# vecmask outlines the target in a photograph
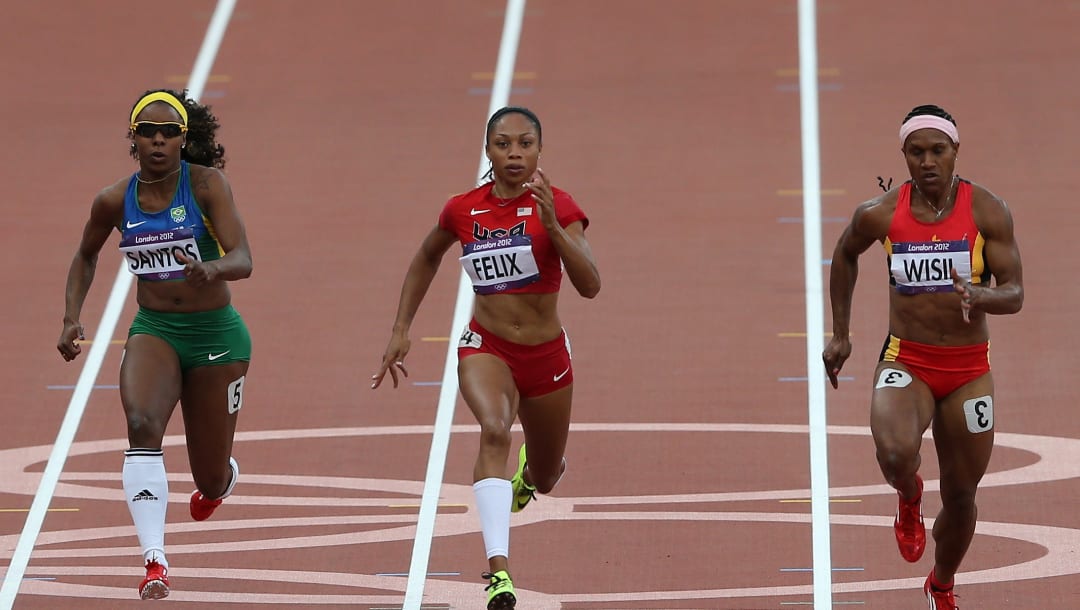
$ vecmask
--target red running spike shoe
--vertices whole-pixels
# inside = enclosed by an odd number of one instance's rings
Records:
[[[169,595],[169,583],[166,567],[154,560],[148,560],[146,564],[146,575],[139,587],[140,598],[143,600],[154,600],[163,599]]]
[[[926,579],[923,589],[928,603],[929,610],[958,610],[952,586],[945,590],[939,590],[932,586],[933,569]]]
[[[901,556],[908,562],[917,562],[922,556],[926,546],[926,533],[922,510],[922,500],[923,482],[920,476],[916,474],[916,479],[919,491],[917,499],[910,501],[906,500],[898,493],[899,499],[897,512],[894,524],[894,531],[897,543]]]

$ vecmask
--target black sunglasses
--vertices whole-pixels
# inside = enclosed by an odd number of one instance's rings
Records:
[[[187,131],[187,127],[183,124],[172,122],[166,122],[162,123],[147,121],[141,121],[133,124],[131,127],[132,132],[136,135],[149,138],[154,136],[156,133],[161,132],[165,138],[169,139],[177,137]]]

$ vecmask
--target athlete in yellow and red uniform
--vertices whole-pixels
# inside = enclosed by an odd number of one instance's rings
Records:
[[[989,283],[991,275],[985,264],[983,253],[985,241],[975,222],[972,210],[973,184],[957,176],[955,202],[948,215],[932,222],[920,221],[911,208],[911,197],[915,183],[908,181],[901,185],[897,197],[896,208],[883,245],[888,257],[890,283],[899,294],[912,295],[953,291],[953,270],[973,284],[984,285]],[[889,334],[882,349],[881,362],[902,362],[910,372],[928,385],[935,399],[940,400],[967,383],[989,372],[988,342],[959,346],[926,345]]]
[[[858,257],[877,241],[885,245],[890,273],[889,335],[876,368],[871,406],[871,426],[879,467],[899,496],[894,531],[900,554],[911,563],[921,558],[926,542],[921,506],[923,482],[919,474],[922,435],[931,425],[941,473],[940,490],[942,506],[934,525],[935,563],[924,584],[924,594],[932,610],[955,610],[953,579],[974,535],[977,513],[975,499],[978,483],[986,471],[993,445],[994,387],[988,360],[989,336],[986,314],[1018,313],[1023,303],[1022,265],[1008,206],[985,188],[954,176],[960,137],[954,119],[938,106],[919,106],[906,115],[900,129],[901,148],[912,180],[858,207],[834,249],[830,283],[833,335],[822,356],[832,386],[837,388],[839,372],[852,351],[849,335],[852,297],[858,272]]]

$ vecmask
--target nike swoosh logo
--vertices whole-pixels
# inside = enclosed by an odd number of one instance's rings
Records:
[[[219,354],[211,354],[213,353],[208,354],[208,358],[211,362],[212,361],[216,360],[224,356],[229,353],[230,353],[231,349],[226,351]]]
[[[479,214],[486,213],[492,211],[489,209],[483,209],[481,210],[471,209],[469,214],[474,216]]]
[[[126,227],[128,229],[134,228],[146,223],[147,221],[142,221],[135,223],[133,223],[127,220]]]
[[[553,379],[554,382],[557,382],[563,377],[570,371],[570,367],[568,365],[568,368],[560,374],[554,376]]]

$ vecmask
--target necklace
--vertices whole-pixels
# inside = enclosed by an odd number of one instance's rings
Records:
[[[948,208],[952,196],[953,190],[957,181],[957,177],[953,176],[948,188],[945,201],[939,208],[930,203],[929,199],[919,188],[917,182],[913,181],[916,191],[918,191],[926,203],[935,213],[935,220],[938,220],[941,216]]]
[[[500,196],[496,190],[498,186],[497,183],[493,182],[492,185],[491,193],[495,198],[499,200],[499,207],[504,207],[519,197],[520,195],[507,199]]]
[[[141,177],[141,172],[136,174],[136,177],[139,183],[146,184],[153,184],[162,182],[179,172],[181,170],[181,166],[178,166],[175,170],[160,178],[152,180],[146,180]]]

